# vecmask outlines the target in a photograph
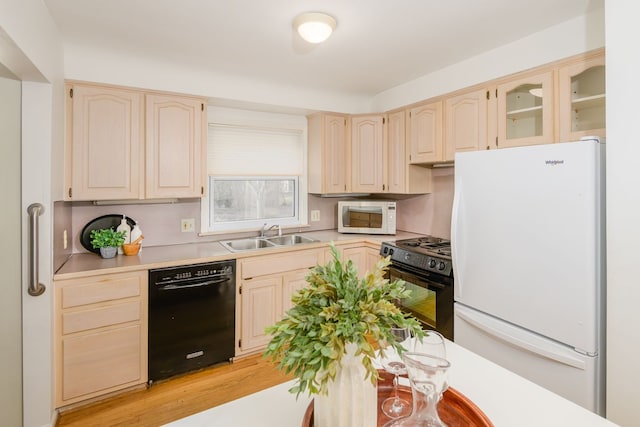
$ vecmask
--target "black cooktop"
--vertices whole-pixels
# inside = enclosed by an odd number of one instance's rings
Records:
[[[451,276],[452,272],[451,253],[451,246],[449,240],[431,236],[424,236],[424,237],[400,240],[393,242],[382,242],[380,254],[383,256],[389,256],[393,265],[399,264],[404,266],[408,266],[419,271],[427,271],[447,276]]]
[[[424,236],[426,237],[415,238],[395,241],[395,246],[410,251],[420,253],[427,255],[444,257],[451,259],[451,248],[450,241],[446,239],[430,236]]]

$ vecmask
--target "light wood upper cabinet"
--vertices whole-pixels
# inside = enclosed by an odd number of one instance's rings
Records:
[[[406,114],[404,110],[389,113],[387,118],[386,165],[385,192],[397,194],[422,194],[431,192],[431,170],[423,165],[413,164],[409,164],[409,155],[407,149]]]
[[[348,161],[348,115],[319,113],[308,116],[308,168],[309,192],[322,194],[343,193],[350,191],[350,170]]]
[[[605,81],[605,59],[603,51],[585,58],[580,58],[572,63],[560,67],[558,73],[559,126],[559,142],[574,141],[586,136],[605,136],[605,102],[606,98]]]
[[[67,118],[66,140],[67,162],[71,164],[66,169],[66,185],[65,198],[69,200],[136,199],[143,197],[143,179],[144,175],[143,160],[143,119],[142,110],[144,99],[141,93],[129,90],[105,87],[78,85],[66,85]]]
[[[407,136],[409,143],[409,163],[413,164],[420,163],[432,163],[444,160],[443,149],[442,120],[442,101],[438,100],[430,103],[414,107],[409,109],[407,121]]]
[[[201,197],[204,192],[204,171],[206,155],[206,147],[203,136],[207,132],[203,127],[205,121],[204,103],[201,99],[166,95],[146,95],[146,198],[178,198]]]
[[[65,200],[109,200],[201,197],[204,193],[206,156],[205,101],[201,98],[156,93],[103,85],[69,82],[66,86],[67,90],[66,137]]]
[[[554,142],[553,79],[553,68],[540,73],[521,77],[497,85],[498,148],[503,148],[527,145],[545,144]]]
[[[403,193],[407,190],[406,179],[407,162],[406,145],[406,140],[405,111],[397,111],[399,112],[390,113],[387,118],[387,172],[386,176],[387,190],[390,193]]]
[[[490,89],[482,88],[450,97],[445,100],[445,150],[444,161],[453,161],[456,152],[474,151],[487,148],[489,119],[488,114],[488,107],[490,100]]]
[[[360,192],[379,193],[385,191],[384,179],[385,165],[384,123],[385,119],[383,115],[369,115],[365,116],[351,116],[351,192]]]

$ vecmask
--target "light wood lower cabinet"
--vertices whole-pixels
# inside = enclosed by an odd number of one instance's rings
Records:
[[[253,257],[239,260],[237,272],[239,283],[236,299],[236,329],[237,333],[236,356],[240,356],[264,350],[271,337],[264,332],[265,328],[276,323],[291,306],[291,294],[306,285],[305,278],[311,268],[323,263],[323,249],[310,249],[299,251]]]
[[[270,337],[265,334],[265,328],[276,323],[279,319],[282,313],[282,286],[283,280],[282,275],[274,275],[274,276],[255,278],[248,280],[243,280],[241,286],[241,306],[243,314],[241,324],[241,329],[239,347],[245,352],[266,347],[269,341]]]
[[[147,382],[147,270],[138,272],[110,274],[59,281],[55,282],[55,392],[56,408]]]
[[[366,250],[366,265],[367,271],[371,271],[375,266],[378,261],[381,257],[380,252],[380,247],[379,244],[376,248],[371,247],[367,247]]]
[[[341,255],[343,261],[351,260],[358,270],[359,278],[363,278],[365,274],[373,269],[379,257],[380,245],[370,246],[366,246],[361,243],[357,244],[335,245]],[[332,255],[330,249],[325,249],[324,255],[326,263],[332,259]]]
[[[306,278],[309,273],[309,268],[298,270],[284,274],[282,288],[282,311],[285,312],[293,306],[291,299],[294,293],[307,286]]]

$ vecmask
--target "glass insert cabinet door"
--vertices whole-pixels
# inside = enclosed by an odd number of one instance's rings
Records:
[[[553,95],[552,90],[553,72],[547,72],[507,82],[497,86],[498,122],[498,137],[497,144],[498,148],[502,148],[526,145],[543,144],[553,142]]]
[[[559,72],[560,141],[567,141],[577,140],[582,137],[596,135],[604,138],[605,134],[606,93],[605,88],[605,63],[604,54],[599,56],[562,67]]]

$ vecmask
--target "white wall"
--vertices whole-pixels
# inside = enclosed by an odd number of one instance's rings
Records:
[[[640,76],[640,51],[636,43],[640,38],[640,27],[637,20],[637,0],[606,0],[607,78],[607,213],[608,252],[607,257],[608,280],[607,329],[607,415],[611,420],[624,426],[640,426],[639,400],[640,366],[638,359],[640,352],[640,309],[640,288],[638,270],[640,249],[640,169],[638,163],[640,156],[640,140],[635,130],[640,112],[638,76]]]
[[[598,9],[584,16],[573,19],[471,58],[388,90],[377,95],[372,102],[372,111],[386,111],[473,85],[488,81],[604,46],[604,10]]]
[[[0,369],[0,413],[4,422],[8,425],[20,425],[22,421],[22,377],[21,373],[22,361],[22,338],[21,329],[15,326],[21,324],[21,283],[20,253],[13,244],[0,246],[0,264],[3,274],[3,279],[0,283],[0,339],[3,347]],[[2,143],[0,143],[0,183],[16,183],[20,181],[21,129],[20,107],[21,103],[21,83],[17,80],[0,77],[0,129],[2,129]],[[3,224],[11,224],[4,233],[8,241],[17,242],[21,241],[20,228],[13,225],[20,223],[20,213],[18,209],[1,209],[0,218]],[[0,192],[1,199],[6,205],[14,207],[20,206],[21,190],[19,185],[1,185]]]
[[[585,16],[571,20],[530,36],[420,78],[384,92],[373,98],[292,87],[277,86],[232,76],[207,73],[185,68],[176,63],[154,63],[140,57],[123,57],[121,53],[92,49],[71,45],[65,47],[65,78],[195,94],[209,97],[253,103],[313,110],[322,110],[349,113],[360,113],[384,111],[448,92],[600,47],[604,46],[604,10],[596,10]],[[124,69],[120,64],[128,64]]]
[[[176,92],[242,102],[304,109],[343,112],[368,112],[370,99],[367,97],[328,92],[324,90],[267,84],[257,80],[228,75],[222,75],[186,68],[180,64],[153,62],[145,58],[137,57],[123,57],[123,53],[105,51],[70,45],[65,47],[65,78]]]

